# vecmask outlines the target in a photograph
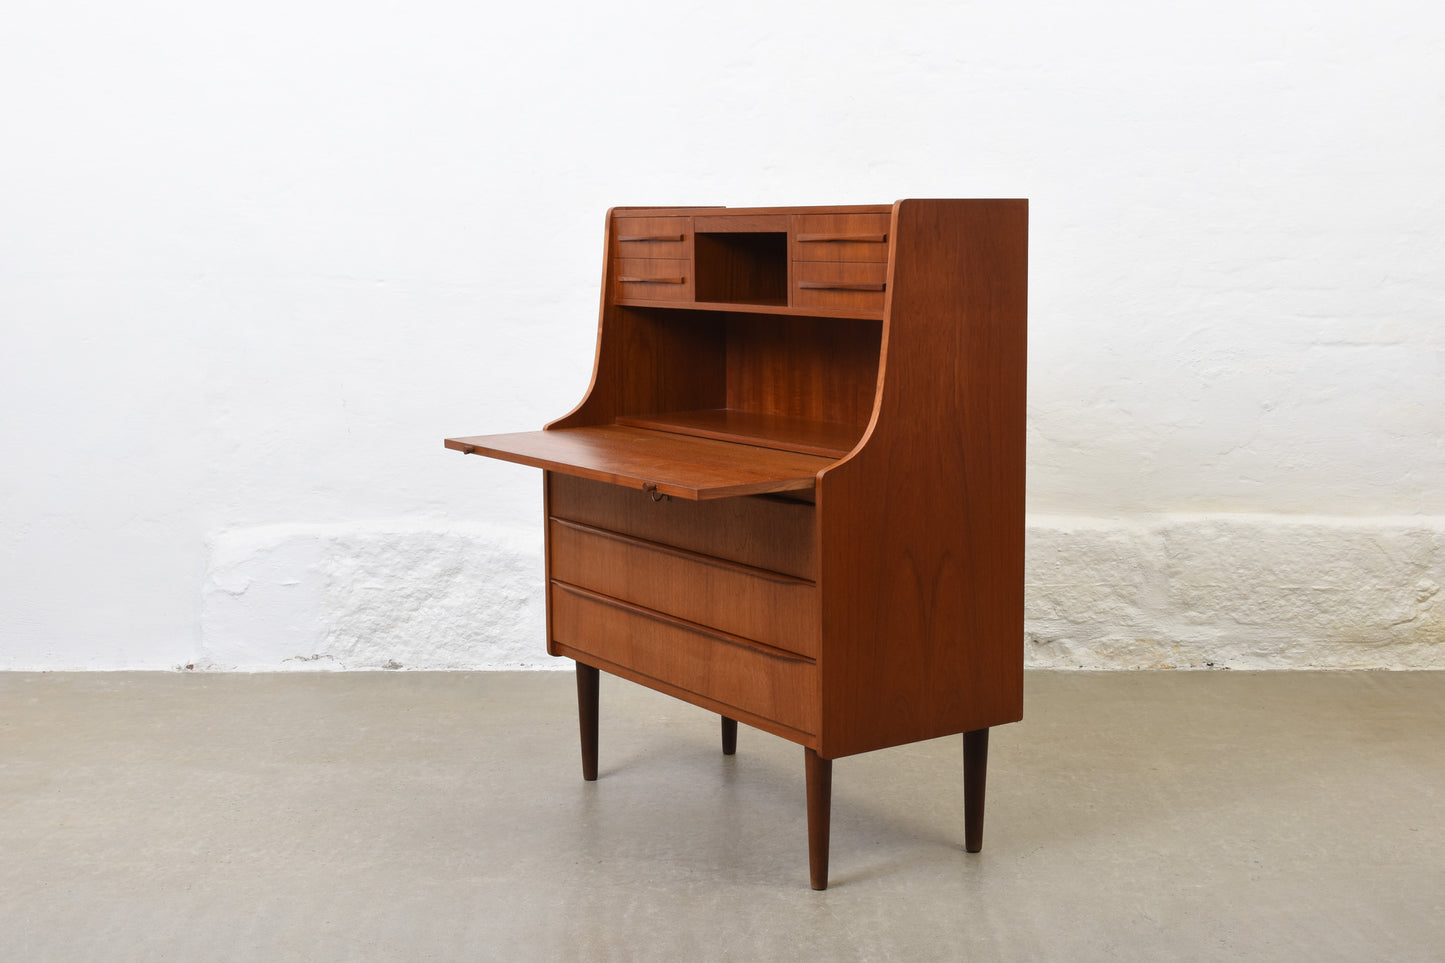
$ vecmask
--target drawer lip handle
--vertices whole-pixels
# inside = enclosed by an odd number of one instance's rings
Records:
[[[650,243],[681,242],[685,240],[685,235],[680,234],[676,235],[620,235],[616,238],[619,243]]]
[[[837,282],[799,281],[797,285],[799,289],[875,292],[882,292],[886,290],[886,282]]]
[[[812,580],[709,555],[631,535],[556,516],[549,516],[549,521],[561,526],[590,536],[607,539],[670,556],[679,560],[734,572],[754,578],[785,585],[812,587],[817,583]]]
[[[779,661],[809,665],[816,665],[815,659],[771,645],[688,620],[594,591],[554,578],[549,583],[573,595],[645,618],[666,624]]]
[[[650,277],[628,276],[620,276],[617,280],[621,283],[664,284],[683,284],[687,281],[685,277]]]
[[[797,243],[822,243],[845,242],[872,243],[886,243],[888,236],[885,232],[881,234],[801,234],[796,237]]]

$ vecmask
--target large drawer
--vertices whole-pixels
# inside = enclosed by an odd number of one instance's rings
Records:
[[[709,701],[739,710],[745,721],[748,714],[806,733],[816,733],[819,701],[816,668],[810,661],[749,646],[720,632],[554,582],[549,585],[552,637],[557,652],[624,676],[640,676],[697,696],[701,705]]]
[[[563,519],[805,579],[816,579],[815,510],[812,504],[767,496],[749,496],[700,501],[666,498],[654,502],[649,494],[636,489],[548,472],[549,512],[553,518]]]
[[[554,517],[549,523],[549,574],[551,578],[765,644],[815,658],[818,650],[818,613],[815,583],[792,576],[759,569]]]

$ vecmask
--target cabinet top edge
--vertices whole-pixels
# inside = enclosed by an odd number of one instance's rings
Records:
[[[613,207],[610,214],[621,217],[690,216],[719,214],[732,215],[885,213],[891,212],[893,204],[880,205],[818,206],[768,207]]]
[[[720,214],[727,215],[800,214],[871,214],[890,213],[896,205],[916,201],[946,200],[985,203],[1027,203],[1028,198],[960,198],[954,199],[910,198],[887,204],[744,207],[710,206],[618,206],[611,208],[609,213],[615,217],[691,216]]]

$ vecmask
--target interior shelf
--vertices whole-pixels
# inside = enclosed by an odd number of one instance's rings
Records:
[[[836,459],[847,455],[863,436],[864,426],[754,413],[735,409],[721,408],[647,415],[618,416],[617,424]]]
[[[737,313],[764,314],[807,317],[838,318],[879,321],[883,316],[883,309],[843,307],[836,306],[822,307],[795,307],[781,303],[775,304],[753,303],[742,301],[676,301],[633,298],[617,298],[614,303],[621,306],[663,308],[671,310],[700,311],[723,311]]]

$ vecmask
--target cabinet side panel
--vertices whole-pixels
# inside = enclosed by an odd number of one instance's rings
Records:
[[[823,755],[833,757],[1015,721],[1022,716],[1023,560],[1027,281],[1027,201],[904,201],[896,205],[878,405],[870,433],[853,457],[823,473],[817,488],[824,646],[819,661],[823,691]]]

